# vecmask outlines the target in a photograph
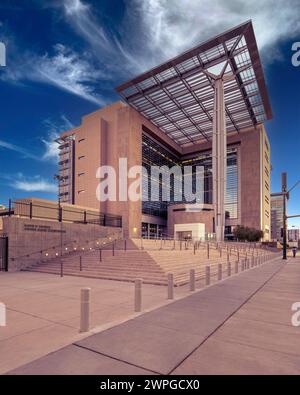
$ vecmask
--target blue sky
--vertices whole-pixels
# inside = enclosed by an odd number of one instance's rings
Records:
[[[7,46],[7,66],[0,69],[0,204],[7,204],[8,198],[35,196],[56,199],[56,187],[52,177],[56,170],[56,150],[53,141],[58,133],[80,123],[80,117],[118,99],[114,87],[132,77],[172,57],[210,37],[247,20],[252,19],[262,60],[274,115],[274,119],[266,124],[272,151],[272,191],[280,190],[280,172],[288,171],[290,186],[300,178],[300,149],[299,126],[300,102],[300,67],[291,66],[292,43],[300,40],[300,12],[298,0],[267,0],[261,1],[219,0],[35,0],[0,0],[0,40]],[[300,213],[300,186],[293,192],[289,205],[290,214]],[[300,219],[290,221],[290,225],[300,226]]]

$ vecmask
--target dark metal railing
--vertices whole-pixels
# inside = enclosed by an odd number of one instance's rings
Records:
[[[33,219],[43,219],[61,222],[66,222],[86,224],[93,224],[102,226],[117,227],[122,228],[122,216],[101,212],[97,213],[90,210],[84,210],[74,209],[58,205],[55,207],[48,205],[37,204],[35,203],[23,201],[15,201],[9,200],[9,207],[1,212],[0,215],[5,216],[19,215],[17,216]]]

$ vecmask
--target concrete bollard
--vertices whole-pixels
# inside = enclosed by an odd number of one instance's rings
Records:
[[[210,266],[206,266],[205,277],[205,284],[206,286],[210,285]]]
[[[235,274],[238,274],[239,270],[239,261],[236,261],[235,264]]]
[[[227,265],[227,276],[230,277],[231,275],[231,262],[228,262]]]
[[[89,331],[90,323],[90,296],[91,288],[83,288],[81,289],[80,298],[80,332],[87,332]]]
[[[173,273],[168,273],[168,299],[174,299],[174,278]]]
[[[218,264],[218,278],[217,276],[218,280],[218,281],[222,280],[222,264]]]
[[[134,307],[134,311],[137,312],[141,312],[142,308],[142,279],[136,279],[135,282],[135,294]]]
[[[190,290],[191,292],[195,291],[196,285],[195,273],[195,269],[191,269],[190,272]]]

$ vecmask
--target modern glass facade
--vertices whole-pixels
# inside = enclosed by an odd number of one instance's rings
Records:
[[[176,203],[196,203],[213,204],[212,188],[212,157],[211,152],[204,152],[192,158],[182,160],[174,155],[167,149],[144,133],[143,135],[142,152],[142,163],[147,172],[143,177],[143,192],[142,213],[166,218],[168,205]],[[227,154],[227,184],[225,204],[226,214],[228,218],[238,218],[238,179],[237,148],[229,148]],[[170,183],[165,183],[163,177],[154,177],[151,173],[151,166],[165,166],[169,169],[176,165],[182,168],[182,176],[180,180],[176,180],[176,175],[170,177]],[[192,187],[191,192],[184,188],[184,177],[192,177]],[[202,182],[199,189],[200,193],[193,200],[193,195],[196,191],[196,176],[199,175]],[[170,193],[170,201],[164,200],[164,193]],[[183,198],[178,200],[177,196],[181,196]]]

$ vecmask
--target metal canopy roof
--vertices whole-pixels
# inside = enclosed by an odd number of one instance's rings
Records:
[[[178,144],[184,146],[211,140],[212,139],[214,96],[213,82],[209,74],[218,74],[222,68],[226,67],[225,76],[233,74],[234,78],[224,82],[227,133],[238,133],[240,129],[252,126],[271,118],[272,114],[253,28],[252,21],[243,24],[215,37],[171,60],[119,86],[116,90],[126,102],[142,114]]]

